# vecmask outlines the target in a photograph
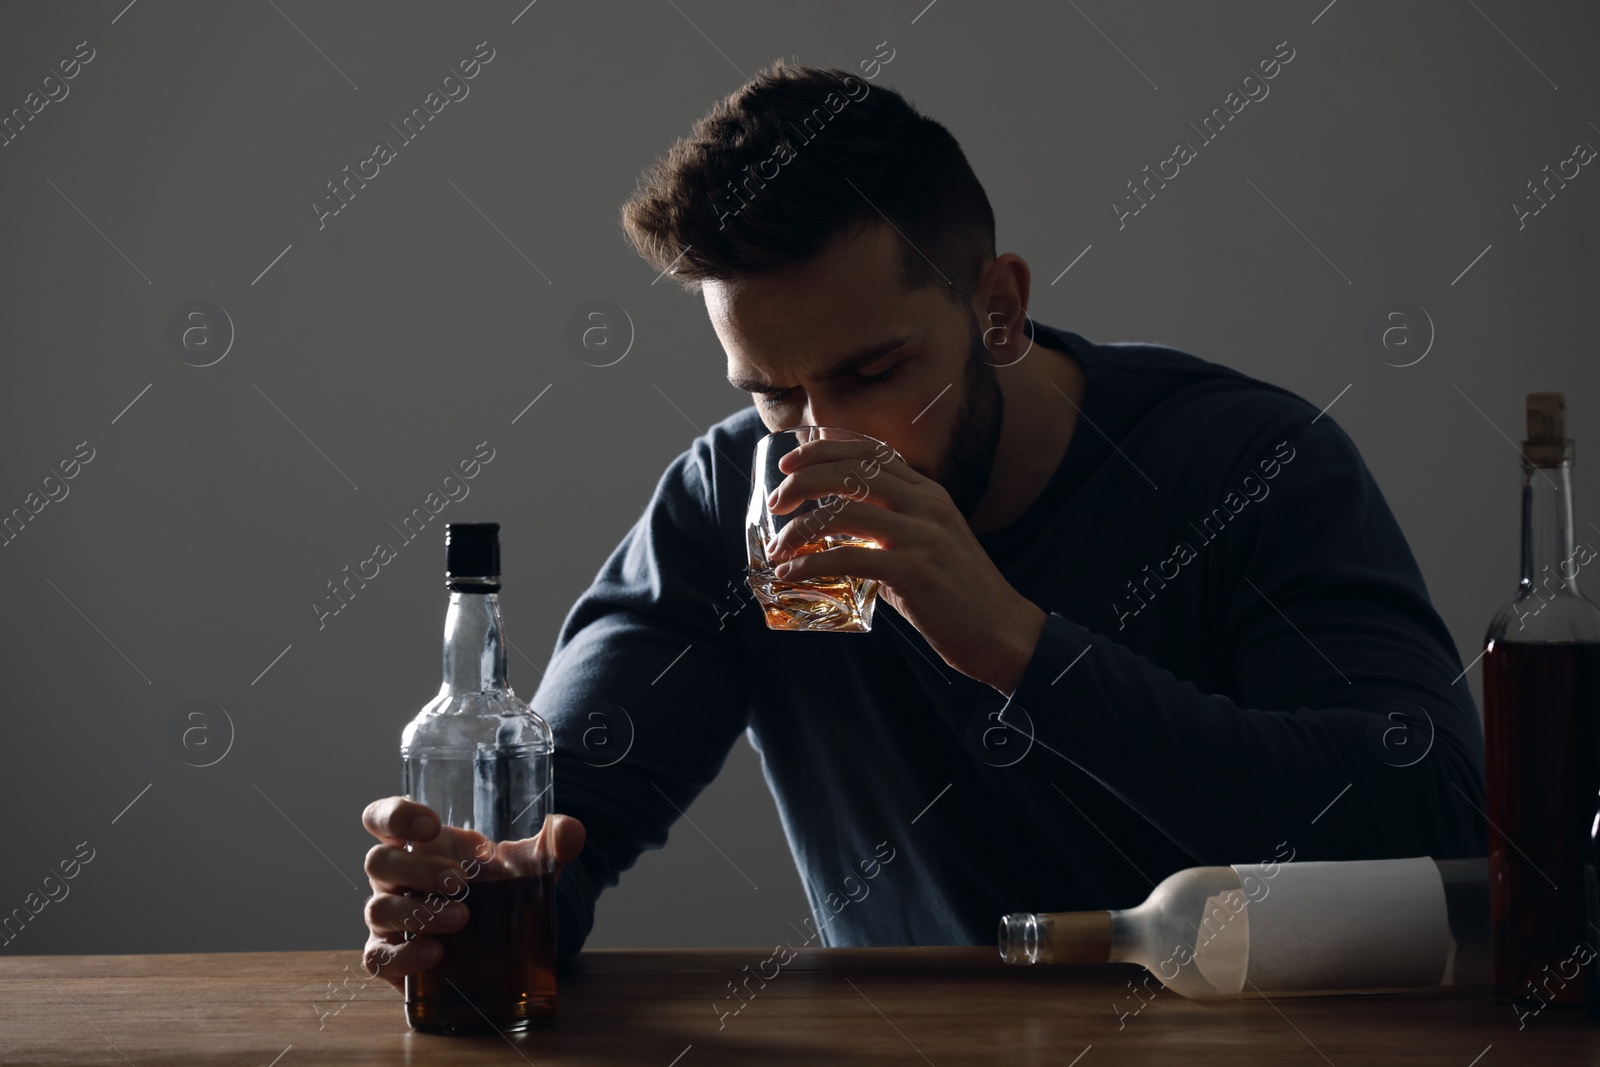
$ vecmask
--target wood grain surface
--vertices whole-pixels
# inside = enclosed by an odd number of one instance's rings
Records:
[[[361,973],[357,951],[0,958],[0,1062],[10,1065],[201,1064],[297,1067],[310,1064],[635,1064],[650,1067],[700,1067],[704,1065],[1021,1064],[1097,1067],[1126,1064],[1221,1065],[1432,1065],[1496,1067],[1512,1064],[1600,1064],[1600,1028],[1580,1012],[1552,1008],[1522,1021],[1485,988],[1412,995],[1251,999],[1211,1004],[1186,1000],[1150,981],[1141,1001],[1129,989],[1145,972],[1125,965],[1008,967],[991,947],[957,948],[805,949],[775,974],[770,950],[588,950],[561,983],[559,1019],[553,1027],[510,1036],[440,1037],[409,1031],[399,993]],[[760,970],[770,979],[749,978],[745,1000],[735,999],[728,987]]]

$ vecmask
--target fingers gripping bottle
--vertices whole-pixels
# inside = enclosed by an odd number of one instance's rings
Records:
[[[552,730],[509,686],[499,604],[500,579],[498,523],[446,524],[448,610],[445,623],[442,688],[402,731],[405,795],[435,811],[446,828],[438,840],[458,842],[454,858],[468,877],[445,891],[408,892],[419,904],[405,924],[407,941],[450,900],[462,901],[470,913],[466,925],[454,933],[434,934],[445,949],[440,963],[405,980],[405,1005],[409,1026],[422,1032],[453,1034],[519,1031],[551,1022],[556,1008],[554,878],[548,836],[541,834],[552,806]]]

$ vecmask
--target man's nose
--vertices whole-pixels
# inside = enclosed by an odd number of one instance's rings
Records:
[[[833,426],[839,425],[835,420],[836,416],[833,406],[828,404],[818,404],[814,399],[808,398],[802,412],[802,418],[804,425]]]

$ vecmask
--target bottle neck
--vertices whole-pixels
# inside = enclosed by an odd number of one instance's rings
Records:
[[[1523,461],[1522,537],[1519,596],[1537,594],[1547,598],[1557,594],[1577,595],[1577,566],[1575,561],[1570,483],[1571,460],[1564,460],[1557,465],[1537,466]]]
[[[999,952],[1006,962],[1020,964],[1053,963],[1105,963],[1117,958],[1112,955],[1114,911],[1085,911],[1046,913],[1013,913],[1001,919]]]
[[[1111,939],[1108,948],[1108,961],[1139,963],[1155,971],[1155,961],[1161,957],[1154,942],[1159,917],[1147,901],[1133,908],[1110,911]]]
[[[504,643],[498,593],[471,593],[451,591],[444,632],[442,696],[486,691],[509,691]]]

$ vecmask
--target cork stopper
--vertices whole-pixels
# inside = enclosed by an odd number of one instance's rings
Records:
[[[1526,420],[1528,437],[1522,444],[1523,455],[1532,466],[1553,467],[1571,459],[1570,442],[1566,440],[1565,396],[1559,392],[1532,392],[1526,396]]]

